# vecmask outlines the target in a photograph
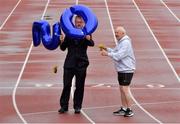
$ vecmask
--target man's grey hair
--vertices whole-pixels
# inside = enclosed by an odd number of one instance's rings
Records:
[[[126,31],[124,27],[120,26],[119,26],[115,29],[118,31],[120,31],[124,33],[125,35],[126,33]]]

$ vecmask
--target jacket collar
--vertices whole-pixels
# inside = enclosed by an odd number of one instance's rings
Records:
[[[126,35],[124,36],[119,40],[118,39],[118,43],[119,43],[126,39],[128,39],[130,38]]]

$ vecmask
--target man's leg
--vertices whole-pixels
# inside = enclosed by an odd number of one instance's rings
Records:
[[[131,108],[132,103],[132,99],[130,95],[130,90],[129,86],[123,86],[123,91],[125,95],[126,102],[127,108],[124,116],[126,117],[130,117],[134,115],[134,114]]]
[[[126,109],[127,108],[125,96],[123,90],[123,88],[120,84],[119,87],[121,97],[121,101],[122,105],[119,110],[118,110],[112,113],[115,115],[123,115],[124,117]]]
[[[74,75],[74,70],[72,69],[64,69],[63,82],[63,89],[60,100],[60,104],[61,108],[68,109],[69,100],[70,96],[71,87],[72,83],[72,79]]]
[[[129,86],[122,86],[122,88],[124,96],[125,104],[127,108],[131,108],[132,103],[132,99],[130,95],[130,91]]]
[[[121,86],[119,86],[121,97],[121,99],[122,107],[127,108],[127,105],[125,95],[123,91],[123,87]]]
[[[133,113],[131,109],[131,104],[132,98],[131,100],[129,89],[129,85],[131,81],[133,74],[134,73],[127,73],[129,74],[123,73],[118,73],[118,77],[119,85],[120,85],[119,87],[121,95],[122,106],[118,111],[112,112],[116,115],[132,116],[133,114]]]
[[[76,78],[76,83],[75,81],[76,88],[74,94],[74,108],[75,110],[78,109],[80,110],[82,106],[82,104],[84,93],[84,87],[86,75],[86,68],[81,68],[83,69],[77,69],[75,74]]]

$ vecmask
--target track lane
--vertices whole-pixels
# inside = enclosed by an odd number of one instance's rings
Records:
[[[45,1],[40,1],[42,2],[35,0],[29,0],[25,1],[22,1],[13,13],[13,14],[7,21],[0,33],[1,40],[0,57],[1,62],[0,66],[1,70],[0,77],[1,86],[0,84],[1,89],[0,102],[1,109],[0,118],[0,122],[11,123],[9,122],[20,123],[21,121],[14,110],[13,105],[12,99],[11,97],[13,89],[8,89],[3,87],[14,87],[16,81],[18,77],[18,75],[22,66],[22,63],[16,63],[16,61],[20,61],[23,62],[28,48],[30,43],[26,42],[27,40],[31,38],[31,32],[28,31],[31,29],[31,21],[33,21],[36,17],[37,19],[39,15],[42,11],[44,9]],[[33,9],[34,13],[30,12],[29,9]],[[5,63],[6,61],[10,61],[12,63]],[[31,2],[32,4],[30,5],[27,3]],[[37,6],[33,6],[37,4],[40,4]],[[28,17],[26,16],[29,15]],[[23,24],[22,22],[23,19]]]
[[[178,90],[173,90],[179,86],[176,78],[175,78],[163,57],[161,52],[153,41],[153,39],[132,3],[131,1],[112,1],[114,0],[108,2],[110,7],[110,11],[114,25],[123,24],[127,29],[134,42],[136,57],[138,60],[138,69],[134,78],[132,91],[134,96],[142,105],[142,106],[156,117],[164,122],[170,123],[173,122],[180,122],[177,118],[179,115],[168,114],[168,118],[165,118],[163,113],[169,111],[165,108],[170,108],[174,110],[180,104],[175,102],[179,100]],[[82,115],[78,116],[74,116],[72,109],[67,115],[58,115],[56,110],[59,106],[57,102],[60,95],[62,83],[62,67],[63,61],[60,61],[65,58],[65,53],[61,53],[57,50],[52,52],[46,51],[44,47],[41,46],[37,48],[33,48],[33,51],[23,74],[22,80],[20,82],[20,86],[17,93],[17,103],[23,115],[28,122],[51,123],[60,122],[64,123],[79,122],[87,122],[86,118]],[[90,66],[88,70],[88,76],[86,82],[85,97],[83,110],[97,123],[109,122],[110,123],[154,123],[154,121],[136,106],[133,106],[136,112],[134,117],[130,119],[112,115],[112,112],[118,107],[119,101],[118,91],[117,86],[116,74],[112,63],[110,59],[105,59],[99,55],[98,48],[90,48],[88,52],[90,56]],[[93,35],[97,45],[102,42],[112,47],[114,46],[113,37],[108,20],[105,15],[106,15],[105,11],[104,4],[101,0],[96,1],[97,3],[81,0],[80,3],[84,3],[92,7],[98,17],[102,17],[100,20],[100,28]],[[59,15],[55,13],[53,7],[59,7],[59,1],[53,1],[46,15],[54,18],[50,22],[51,24],[58,20]],[[7,67],[12,68],[16,71],[17,69],[12,65],[21,66],[23,62],[21,58],[9,58],[3,55],[0,55],[6,61],[11,61]],[[9,102],[9,95],[11,90],[2,89],[0,94],[2,94],[0,100]],[[165,88],[153,89],[146,90],[148,84],[164,84]],[[5,113],[8,114],[7,118],[2,118],[5,123],[9,118],[9,122],[16,122],[17,120],[13,113]],[[52,67],[57,64],[60,65],[58,72],[58,76],[52,73]],[[51,84],[58,89],[49,90],[47,84]],[[33,87],[38,85],[36,84],[40,84],[43,86],[30,89],[21,87]],[[68,3],[64,3],[62,8],[66,8],[66,5],[70,6],[71,2],[68,1]],[[28,115],[28,113],[32,113],[34,112],[44,112],[44,113]],[[14,86],[4,82],[2,86]],[[12,53],[7,53],[10,57],[17,55]],[[92,87],[103,83],[105,85],[98,87]],[[1,67],[6,70],[4,62]],[[9,82],[9,79],[6,78],[2,80]],[[23,59],[24,53],[20,53],[20,55]],[[5,108],[9,107],[9,103],[5,105]],[[101,106],[113,106],[109,107],[101,108]],[[172,90],[166,90],[166,88],[172,88]],[[167,102],[168,105],[164,104],[161,102]],[[17,63],[12,64],[14,60]],[[27,4],[31,6],[31,2]],[[7,73],[11,74],[11,70]],[[12,75],[12,79],[16,76]],[[37,102],[33,102],[35,98]],[[46,104],[38,104],[42,102]],[[73,106],[71,102],[69,106]],[[62,11],[58,8],[57,11]],[[103,33],[105,36],[101,37]],[[6,77],[6,74],[2,75]],[[155,96],[154,98],[155,94],[160,94]],[[116,16],[121,15],[122,17]]]
[[[11,15],[11,11],[13,14],[13,9],[15,9],[17,3],[18,5],[18,1],[21,1],[19,0],[12,0],[14,1],[10,0],[6,0],[6,2],[5,2],[2,0],[0,2],[0,14],[1,12],[0,19],[0,29],[2,29],[4,24],[5,23],[7,18],[8,18],[8,15],[12,16]]]
[[[63,52],[58,49],[53,51],[49,51],[42,46],[44,45],[42,45],[35,48],[33,47],[30,55],[28,60],[31,61],[38,61],[40,62],[31,63],[26,62],[28,63],[27,64],[23,73],[18,87],[28,86],[29,85],[34,86],[34,90],[30,89],[17,88],[16,95],[16,102],[19,110],[22,116],[28,123],[35,123],[33,122],[40,123],[70,123],[74,122],[79,123],[87,123],[89,122],[84,115],[71,116],[73,112],[71,110],[68,114],[60,115],[58,114],[59,104],[59,99],[61,91],[61,88],[57,90],[54,91],[56,92],[51,92],[51,90],[45,89],[40,89],[43,87],[47,87],[47,85],[54,85],[54,83],[62,85],[62,80],[63,72],[62,72],[65,55],[66,52]],[[68,1],[64,1],[54,0],[55,1],[50,1],[45,17],[51,25],[56,22],[59,21],[59,12],[62,12],[64,9],[69,7],[75,4],[75,0]],[[35,115],[27,116],[23,116],[29,113],[35,113],[40,111],[41,112],[45,112],[44,114]],[[58,72],[59,73],[55,74],[52,72],[55,65],[59,66]],[[47,110],[48,111],[54,111],[55,107],[56,108],[56,112],[50,113],[46,113]],[[32,104],[34,103],[34,99],[36,99],[37,103],[38,104]],[[54,61],[52,62],[48,62],[48,60]],[[45,54],[41,51],[45,51],[46,54]],[[70,104],[70,109],[72,106],[70,102]],[[41,62],[45,62],[46,63],[41,63]],[[26,96],[28,95],[29,97]],[[48,97],[48,102],[47,100]]]
[[[137,60],[137,70],[135,76],[133,80],[133,86],[134,88],[147,87],[148,84],[156,85],[157,84],[161,84],[167,86],[175,87],[179,84],[177,79],[172,72],[172,71],[159,48],[147,26],[141,17],[139,13],[132,0],[127,0],[125,1],[109,1],[108,4],[110,8],[110,12],[114,26],[122,25],[126,27],[128,33],[131,37],[133,40],[133,44],[135,49],[135,53]],[[149,92],[146,94],[143,93],[148,90],[146,90],[142,92],[141,90],[137,91],[132,89],[132,91],[133,95],[140,104],[146,101],[145,97],[152,96],[156,96],[156,94],[158,93],[153,92]],[[162,118],[158,118],[163,114],[157,111],[153,111],[155,110],[152,106],[152,110],[147,108],[146,106],[143,106],[148,112],[161,122],[166,122],[165,116],[162,120]],[[154,99],[150,99],[152,103],[156,103],[156,97]],[[135,92],[139,92],[140,96],[138,98]],[[177,97],[180,95],[178,94],[172,94],[172,95]],[[160,97],[164,98],[167,97],[161,94],[162,96]],[[166,105],[162,105],[166,110]],[[163,90],[163,88],[160,88],[159,91]],[[171,119],[172,123],[173,121],[173,116]],[[146,1],[147,4],[150,1]],[[149,108],[151,108],[151,105],[149,105]],[[149,102],[148,100],[147,103]]]
[[[180,1],[178,0],[162,0],[169,8],[177,17],[179,20],[180,18]]]
[[[179,55],[180,57],[180,50],[179,52],[180,46],[180,44],[177,44],[178,41],[180,41],[180,22],[178,22],[165,6],[159,1],[154,0],[150,0],[145,2],[143,2],[139,0],[135,0],[140,9],[140,10],[143,14],[154,34],[165,53],[170,61],[178,76],[179,80],[180,82],[180,78],[179,79],[180,74],[180,60]]]

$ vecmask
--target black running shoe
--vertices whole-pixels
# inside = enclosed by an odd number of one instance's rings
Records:
[[[122,106],[118,111],[113,112],[114,115],[119,115],[117,116],[121,115],[124,116],[126,111],[126,108],[125,110]]]
[[[125,112],[124,117],[132,117],[134,115],[133,111],[129,108],[127,108],[127,110]]]
[[[81,109],[77,108],[76,108],[74,112],[76,114],[80,114],[81,113]]]
[[[66,113],[68,110],[68,108],[61,108],[58,110],[59,114],[61,114]]]

